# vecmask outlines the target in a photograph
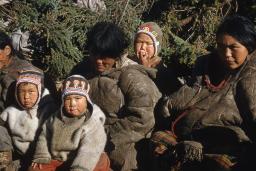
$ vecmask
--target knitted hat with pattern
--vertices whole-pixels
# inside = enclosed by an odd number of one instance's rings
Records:
[[[20,72],[16,82],[16,97],[18,104],[22,107],[23,107],[20,103],[17,97],[17,90],[20,84],[23,83],[30,83],[36,85],[38,92],[38,98],[36,103],[35,104],[35,105],[39,103],[43,89],[44,81],[44,77],[43,73],[35,70],[25,70]]]
[[[70,95],[78,95],[85,96],[88,102],[92,105],[91,99],[89,97],[88,93],[90,89],[90,86],[88,80],[83,77],[84,76],[78,75],[73,75],[69,77],[63,82],[62,93],[62,98],[63,100],[65,96]]]
[[[158,24],[157,24],[154,22],[147,22],[142,24],[141,24],[138,29],[136,34],[135,36],[136,38],[139,33],[144,33],[150,36],[150,37],[153,41],[153,44],[155,49],[154,56],[155,56],[160,52],[161,48],[162,39],[163,35],[162,31]]]

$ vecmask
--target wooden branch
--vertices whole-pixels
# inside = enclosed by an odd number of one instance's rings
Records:
[[[184,26],[191,22],[194,17],[195,16],[190,16],[186,18],[179,21],[180,26]]]
[[[130,1],[131,0],[127,0],[124,10],[120,19],[118,23],[119,26],[121,22],[122,21],[125,14],[127,8]]]

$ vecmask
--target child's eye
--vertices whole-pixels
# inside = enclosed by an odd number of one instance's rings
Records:
[[[153,42],[147,42],[148,47],[149,46],[152,46],[153,44]]]
[[[145,44],[149,46],[154,44],[152,43],[154,42],[143,41],[139,41],[139,40],[135,42],[138,44]]]
[[[69,100],[71,99],[68,97],[67,96],[64,100],[68,101]]]

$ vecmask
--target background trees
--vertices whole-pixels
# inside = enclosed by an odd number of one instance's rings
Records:
[[[28,43],[25,48],[31,49],[33,51],[24,51],[23,55],[33,63],[44,70],[44,72],[56,81],[65,78],[74,65],[88,55],[84,46],[86,39],[86,32],[93,24],[99,21],[112,21],[120,25],[131,39],[131,43],[129,53],[133,53],[132,44],[132,39],[138,25],[143,22],[148,21],[155,21],[162,27],[164,34],[164,40],[161,54],[163,58],[168,65],[176,70],[178,74],[183,75],[188,74],[197,56],[204,54],[215,47],[215,30],[222,18],[228,15],[236,13],[249,17],[252,21],[256,22],[256,0],[155,0],[105,0],[105,9],[92,10],[92,9],[78,6],[74,0],[11,0],[13,1],[0,0],[0,29],[12,33],[16,31],[16,35],[20,33],[28,33]]]

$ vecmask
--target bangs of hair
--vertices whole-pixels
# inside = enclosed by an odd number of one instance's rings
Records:
[[[256,34],[254,24],[248,19],[242,16],[237,15],[233,15],[226,18],[220,25],[217,31],[216,35],[217,37],[222,35],[227,34],[235,38],[236,39],[247,48],[250,53],[255,50],[256,46]]]

